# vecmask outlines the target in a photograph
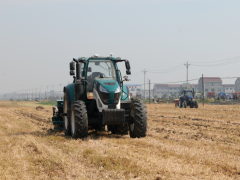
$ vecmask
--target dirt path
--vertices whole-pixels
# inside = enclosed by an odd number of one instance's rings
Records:
[[[183,109],[175,108],[173,104],[161,104],[147,105],[148,113],[148,132],[146,138],[138,139],[130,139],[128,135],[122,136],[111,135],[106,132],[99,132],[89,131],[89,141],[75,140],[69,137],[65,137],[63,132],[52,131],[53,127],[51,120],[52,113],[51,106],[46,106],[41,110],[36,110],[36,104],[32,103],[0,102],[0,179],[240,179],[240,105],[219,106],[213,105],[200,106],[199,109]]]

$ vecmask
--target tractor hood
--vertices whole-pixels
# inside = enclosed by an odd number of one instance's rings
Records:
[[[109,100],[107,100],[106,99],[105,104],[117,104],[121,95],[121,90],[119,85],[117,81],[111,78],[95,78],[94,85],[95,88],[100,96],[101,97],[103,97],[102,94],[108,94],[109,92]]]
[[[109,93],[113,92],[117,91],[116,90],[119,86],[118,82],[115,80],[111,78],[95,78],[95,81],[96,85],[99,84],[103,86]]]
[[[193,96],[189,96],[188,94],[187,98],[192,99],[193,99]]]

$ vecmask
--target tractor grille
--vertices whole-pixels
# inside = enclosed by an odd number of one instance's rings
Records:
[[[101,99],[104,104],[109,104],[110,102],[110,95],[111,94],[107,93],[100,92],[99,95]]]
[[[121,94],[122,93],[114,93],[114,104],[118,104]]]

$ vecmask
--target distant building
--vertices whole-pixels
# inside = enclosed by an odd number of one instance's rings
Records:
[[[165,93],[168,97],[171,96],[173,93],[176,96],[178,96],[180,91],[182,90],[182,88],[180,84],[154,84],[153,88],[153,92],[154,96],[157,96],[159,98],[163,96]]]
[[[204,91],[204,93],[205,97],[208,93],[209,92],[214,92],[216,94],[220,93],[222,90],[222,81],[220,77],[203,77]],[[202,77],[201,77],[198,82],[199,92],[202,92]]]
[[[222,87],[222,92],[224,92],[228,94],[231,93],[235,93],[235,84],[223,84]]]
[[[187,87],[187,83],[185,83],[181,85],[182,89],[186,89],[190,90],[194,89],[195,92],[196,85],[194,84],[189,84],[189,82]]]
[[[140,84],[123,84],[129,89],[130,95],[130,97],[136,97],[137,93],[138,92],[142,93],[142,85]]]
[[[235,92],[240,92],[240,78],[237,78],[235,82]]]
[[[148,99],[149,97],[149,90],[146,90],[145,93],[146,98],[145,96],[145,98]],[[152,88],[150,91],[150,98],[153,98],[154,97],[153,90]],[[144,90],[142,90],[142,94],[144,98],[144,91]]]

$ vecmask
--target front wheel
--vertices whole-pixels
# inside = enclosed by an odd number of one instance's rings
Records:
[[[146,136],[147,126],[147,112],[146,107],[142,100],[137,99],[133,99],[131,102],[130,107],[130,113],[129,117],[131,118],[131,122],[129,124],[129,129],[130,137],[132,138],[136,138],[144,137]]]
[[[68,113],[66,114],[68,115],[63,117],[63,122],[64,132],[66,136],[70,136],[71,134],[71,130],[70,119],[71,109],[71,105],[68,99],[67,94],[66,92],[64,95],[63,113]]]
[[[84,102],[80,100],[73,102],[71,108],[71,127],[72,137],[75,138],[83,138],[87,137],[88,133],[88,118],[87,113],[86,106]]]
[[[183,108],[187,108],[187,104],[185,100],[184,100],[182,104]]]

